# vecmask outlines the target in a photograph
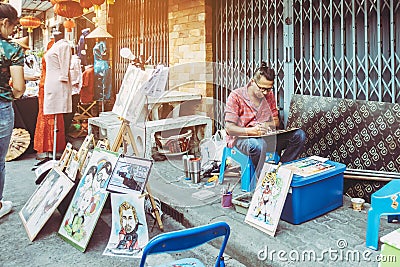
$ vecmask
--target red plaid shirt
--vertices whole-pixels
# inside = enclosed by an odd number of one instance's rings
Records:
[[[225,111],[225,122],[231,122],[241,127],[252,127],[259,123],[273,120],[273,116],[274,117],[278,116],[278,111],[276,106],[276,102],[274,96],[273,91],[271,91],[265,95],[265,100],[262,101],[259,107],[256,107],[250,100],[247,89],[250,84],[247,85],[247,86],[236,89],[229,94],[227,101]],[[226,135],[227,146],[231,148],[235,145],[237,137]]]

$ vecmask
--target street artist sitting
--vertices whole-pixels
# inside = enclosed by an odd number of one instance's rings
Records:
[[[267,138],[259,137],[277,129],[279,125],[278,111],[276,105],[273,89],[275,74],[274,70],[267,66],[263,61],[261,67],[257,68],[251,81],[244,87],[233,90],[228,97],[225,110],[225,122],[227,134],[227,146],[231,148],[235,146],[242,152],[250,157],[256,170],[257,178],[260,174],[266,157],[266,151],[276,151],[281,155],[281,162],[288,162],[296,159],[301,152],[303,148],[306,138],[305,132],[300,129],[273,136],[276,137],[276,150],[275,150],[275,138]],[[285,149],[283,155],[280,153]]]

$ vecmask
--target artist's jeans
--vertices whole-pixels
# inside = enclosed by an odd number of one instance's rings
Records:
[[[272,152],[276,151],[281,157],[280,161],[282,163],[291,161],[297,158],[302,151],[306,140],[306,135],[304,131],[300,129],[299,130],[278,135],[277,138],[273,137],[263,138],[258,137],[250,138],[239,138],[236,143],[236,147],[244,154],[249,155],[255,168],[256,174],[258,178],[260,174],[266,157],[266,152]],[[281,156],[282,150],[285,150],[283,154]]]
[[[8,149],[14,124],[14,113],[12,105],[12,102],[6,102],[0,101],[0,200],[2,200],[5,180],[5,159]]]

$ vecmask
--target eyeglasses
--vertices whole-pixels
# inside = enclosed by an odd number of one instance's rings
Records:
[[[268,88],[262,87],[261,88],[255,80],[254,82],[258,88],[262,93],[271,91],[272,89],[273,91],[273,87]]]

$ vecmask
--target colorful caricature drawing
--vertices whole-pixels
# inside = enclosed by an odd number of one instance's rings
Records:
[[[95,197],[91,189],[89,187],[81,196],[81,197],[73,208],[73,212],[70,213],[70,217],[65,221],[64,228],[71,237],[80,242],[85,235],[86,237],[86,232],[83,226],[84,222],[90,220],[90,217],[96,209]]]
[[[279,220],[291,181],[292,175],[291,171],[282,167],[277,166],[266,163],[263,168],[258,182],[247,214],[245,220],[245,222],[267,233],[272,236],[274,236]]]
[[[127,194],[120,194],[114,193],[111,195],[112,213],[112,226],[110,238],[107,246],[103,254],[103,255],[114,256],[118,256],[139,258],[141,257],[142,249],[148,242],[148,235],[146,219],[144,209],[144,198],[139,198],[140,194],[131,192]]]
[[[119,210],[120,221],[121,229],[119,233],[119,242],[116,249],[126,249],[131,252],[134,250],[141,250],[138,246],[138,239],[137,230],[140,224],[142,225],[139,221],[137,216],[136,209],[129,203],[125,201],[120,205]]]
[[[112,170],[112,164],[105,159],[102,159],[97,162],[96,166],[90,166],[84,183],[80,190],[81,197],[77,199],[74,206],[72,206],[72,211],[69,218],[65,222],[64,227],[68,234],[76,240],[80,242],[85,235],[86,237],[86,231],[83,226],[85,222],[87,223],[91,218],[91,217],[96,210],[100,197],[100,190],[105,183]]]
[[[118,154],[97,148],[95,148],[90,159],[84,175],[78,185],[77,189],[60,227],[59,234],[66,240],[70,242],[81,251],[85,250],[107,197],[108,193],[105,189],[108,177],[112,172],[113,167],[117,160]]]

